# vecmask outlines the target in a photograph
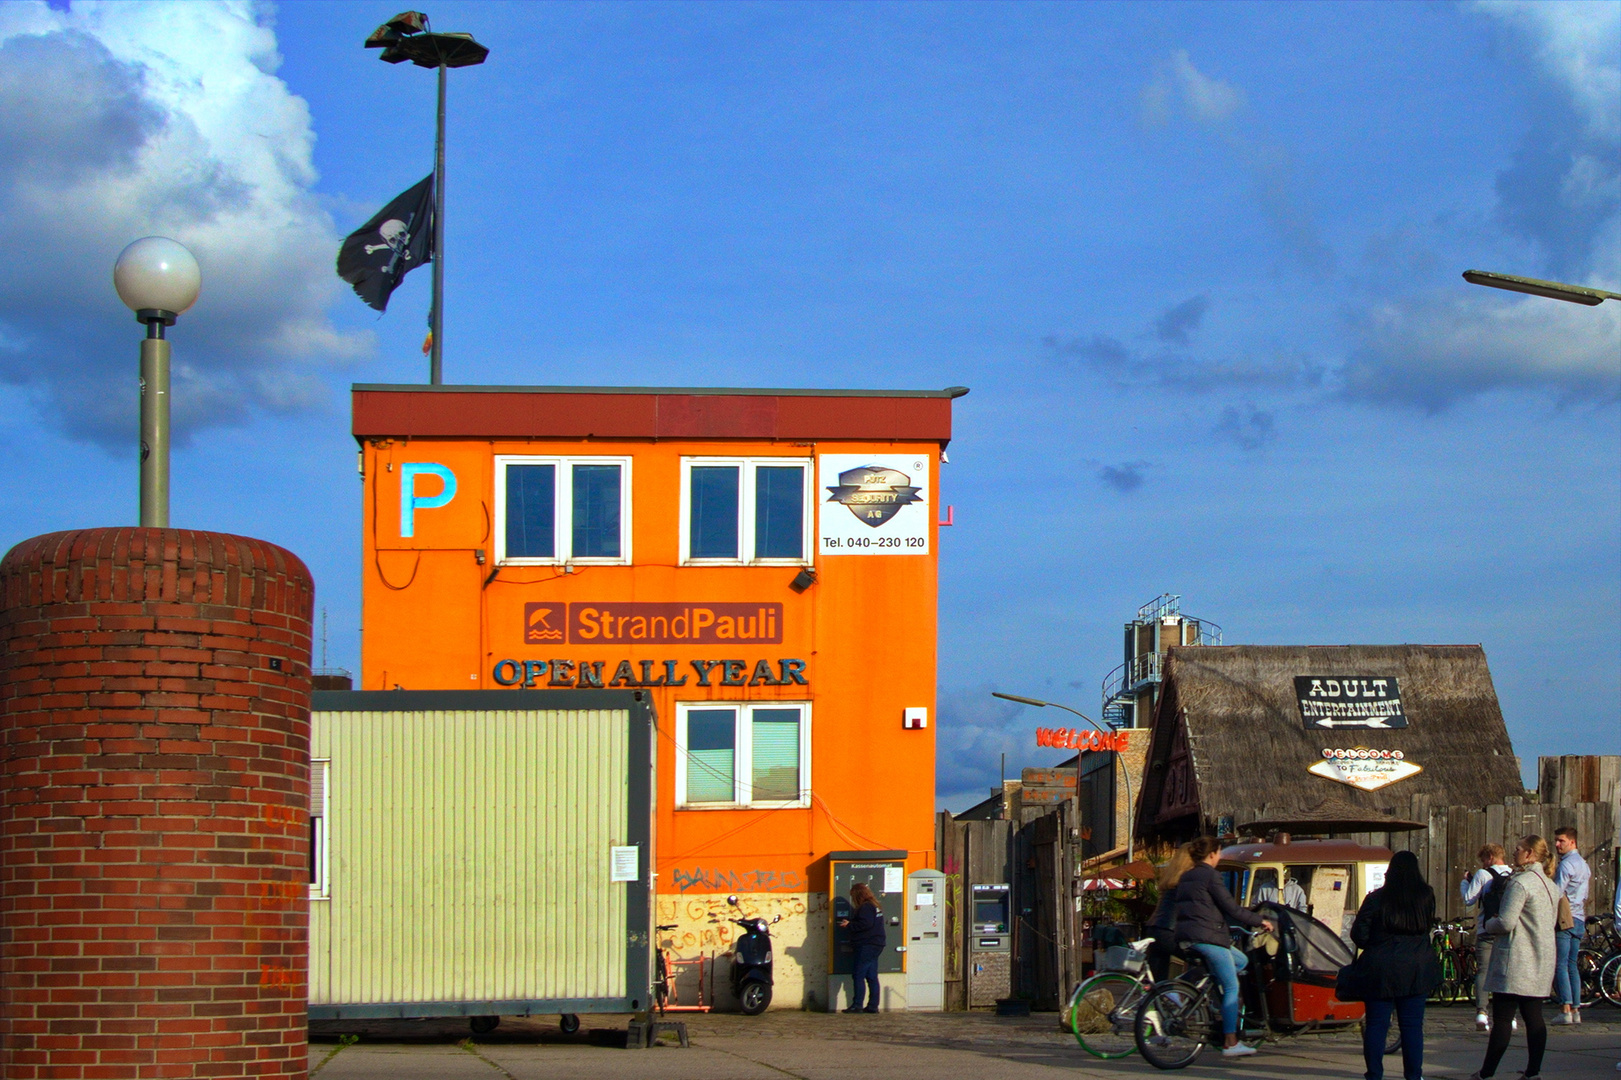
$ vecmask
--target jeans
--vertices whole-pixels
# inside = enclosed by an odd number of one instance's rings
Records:
[[[1561,1005],[1576,1006],[1580,1000],[1580,978],[1577,966],[1578,951],[1584,935],[1584,918],[1577,917],[1571,930],[1558,931],[1556,935],[1556,962],[1554,978],[1554,989]]]
[[[1224,1033],[1231,1035],[1237,1033],[1240,1007],[1240,993],[1237,974],[1247,967],[1247,958],[1239,949],[1194,942],[1193,947],[1204,960],[1208,969],[1221,988],[1221,1011]]]
[[[856,951],[852,977],[852,1009],[863,1009],[864,990],[868,1003],[865,1007],[868,1011],[877,1012],[879,1005],[879,984],[877,974],[877,961],[883,946],[858,946]]]
[[[1423,1034],[1425,995],[1416,994],[1393,999],[1371,1000],[1366,1003],[1366,1019],[1363,1034],[1363,1047],[1367,1080],[1384,1080],[1384,1048],[1393,1011],[1399,1024],[1402,1040],[1403,1073],[1406,1080],[1422,1080]]]
[[[1488,967],[1496,938],[1488,935],[1478,935],[1476,939],[1475,954],[1477,973],[1475,984],[1477,1007],[1477,1013],[1490,1014],[1490,994],[1485,988]]]
[[[1526,1032],[1528,1048],[1527,1065],[1523,1075],[1535,1077],[1539,1075],[1547,1039],[1546,1027],[1542,1009],[1543,999],[1497,993],[1492,994],[1492,1025],[1486,1056],[1479,1072],[1481,1077],[1488,1078],[1494,1075],[1510,1042],[1514,1015],[1518,1012]]]

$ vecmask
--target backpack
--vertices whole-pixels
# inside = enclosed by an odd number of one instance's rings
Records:
[[[1504,892],[1508,883],[1512,877],[1512,873],[1498,873],[1495,867],[1491,870],[1494,879],[1480,897],[1477,921],[1477,926],[1483,926],[1487,920],[1498,916]]]

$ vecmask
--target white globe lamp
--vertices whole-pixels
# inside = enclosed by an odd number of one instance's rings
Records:
[[[148,329],[141,346],[140,461],[140,526],[167,529],[169,522],[170,392],[170,346],[163,331],[194,305],[200,291],[200,268],[189,249],[169,238],[152,236],[136,240],[124,249],[115,263],[113,279],[119,297]]]

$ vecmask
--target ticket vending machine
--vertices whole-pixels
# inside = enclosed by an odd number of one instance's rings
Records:
[[[906,917],[909,911],[905,863],[907,852],[897,850],[843,851],[830,853],[828,1009],[833,1012],[849,1006],[854,957],[847,930],[837,924],[851,915],[849,892],[855,883],[864,882],[872,889],[885,922],[886,942],[878,962],[881,1011],[904,1010],[907,1006],[907,961],[909,944]]]
[[[1011,921],[1010,886],[1006,883],[976,883],[971,885],[968,950],[969,968],[968,1004],[970,1008],[994,1006],[998,1000],[1011,995],[1011,947],[1013,927]]]
[[[907,895],[907,1007],[909,1011],[940,1011],[944,1009],[946,875],[937,870],[919,870],[909,875]]]

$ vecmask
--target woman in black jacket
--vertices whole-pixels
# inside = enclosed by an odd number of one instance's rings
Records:
[[[1368,894],[1359,910],[1351,932],[1353,942],[1364,951],[1356,966],[1361,976],[1355,989],[1366,1003],[1366,1020],[1363,1034],[1366,1080],[1383,1080],[1384,1047],[1393,1011],[1401,1029],[1404,1076],[1408,1080],[1422,1080],[1424,1001],[1440,980],[1439,966],[1428,938],[1435,911],[1435,892],[1424,880],[1415,854],[1405,851],[1394,854],[1387,870],[1384,885]]]
[[[1256,1052],[1254,1048],[1237,1042],[1240,996],[1238,975],[1247,965],[1246,955],[1234,947],[1228,927],[1230,923],[1276,930],[1272,922],[1238,905],[1224,885],[1215,868],[1220,859],[1220,845],[1216,838],[1205,836],[1189,844],[1189,854],[1195,864],[1182,875],[1175,893],[1175,940],[1190,943],[1221,987],[1221,1010],[1225,1040],[1222,1054],[1227,1057],[1245,1056]]]
[[[852,1004],[843,1011],[849,1013],[856,1012],[877,1013],[879,1009],[879,985],[877,975],[877,962],[886,940],[883,918],[871,888],[865,883],[859,882],[852,886],[850,897],[852,912],[850,918],[839,920],[839,926],[849,929],[849,940],[855,953],[852,975]],[[863,990],[867,990],[867,1005],[863,1007]]]

